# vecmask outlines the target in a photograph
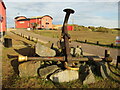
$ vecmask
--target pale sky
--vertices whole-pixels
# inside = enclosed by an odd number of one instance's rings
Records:
[[[36,16],[40,16],[49,15],[52,17],[53,17],[53,24],[63,24],[64,16],[65,16],[65,12],[63,12],[63,9],[70,8],[76,11],[75,12],[75,13],[71,15],[69,20],[69,24],[76,24],[86,26],[99,26],[97,27],[101,26],[105,27],[114,28],[118,27],[118,0],[84,0],[84,3],[83,0],[59,0],[61,1],[53,0],[17,0],[2,0],[4,1],[7,8],[7,26],[10,27],[14,27],[14,17],[21,15],[28,17]]]

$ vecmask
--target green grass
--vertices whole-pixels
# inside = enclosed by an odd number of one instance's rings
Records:
[[[116,36],[118,36],[118,32],[117,31],[113,31],[116,33],[109,33],[111,32],[107,33],[100,32],[86,31],[71,31],[67,32],[70,34],[72,40],[76,40],[83,41],[88,40],[86,41],[96,43],[98,40],[100,44],[111,44],[111,43],[115,44]],[[33,30],[35,31],[30,31],[36,33],[37,34],[50,37],[55,38],[59,38],[61,34],[61,31],[60,30],[56,31],[58,30],[54,31],[56,30]]]
[[[33,30],[32,32],[36,33],[37,34],[50,37],[55,38],[59,38],[59,37],[61,33],[60,31],[50,30]]]
[[[81,81],[80,80],[80,79],[69,82],[61,83],[54,83],[50,81],[45,79],[41,79],[40,77],[33,77],[23,78],[17,77],[14,73],[13,67],[11,65],[11,60],[13,59],[9,59],[7,56],[7,54],[17,54],[14,50],[14,48],[7,48],[3,49],[3,54],[4,52],[3,57],[4,57],[2,61],[2,66],[3,70],[2,75],[3,75],[2,77],[4,88],[118,88],[120,84],[116,82],[111,80],[106,80],[105,78],[105,80],[100,77],[94,77],[96,78],[98,82],[94,83],[95,84],[86,85],[82,85]],[[41,35],[43,35],[43,33],[47,36],[49,32],[51,32],[50,37],[52,37],[52,35],[56,35],[56,36],[60,34],[60,32],[56,31],[49,31],[51,30],[47,31],[48,30],[44,31],[34,31],[37,33],[37,32],[41,32]],[[71,31],[73,32],[69,32],[72,36],[80,34],[82,37],[82,34],[87,34],[89,33],[86,33],[87,31],[86,32],[82,33],[84,31]],[[120,71],[118,69],[114,68],[111,69],[115,72],[115,73],[120,74]],[[118,76],[112,75],[111,75],[115,80],[119,80],[120,82],[120,78]],[[86,36],[87,38],[88,36],[92,38],[93,37],[92,34],[94,34],[97,32],[89,32],[91,35]],[[17,42],[13,42],[16,43],[20,43],[20,41],[15,41]],[[107,33],[110,35],[111,35],[111,33]],[[112,35],[114,35],[113,33]],[[74,36],[73,38],[75,38]],[[30,43],[29,41],[28,43]]]

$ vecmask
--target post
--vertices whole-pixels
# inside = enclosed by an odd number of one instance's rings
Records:
[[[30,40],[30,36],[28,36],[28,40]]]
[[[112,42],[111,45],[112,48],[114,46]]]
[[[22,37],[22,33],[18,34]]]
[[[87,43],[87,40],[85,40],[85,43]]]
[[[116,68],[118,68],[118,63],[120,63],[120,56],[117,56]]]
[[[4,46],[8,48],[11,47],[12,47],[12,39],[10,38],[4,38]]]
[[[106,50],[105,51],[105,58],[110,56],[110,51]]]
[[[99,45],[99,41],[97,41],[97,45]]]

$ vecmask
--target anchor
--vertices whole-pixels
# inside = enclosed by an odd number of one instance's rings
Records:
[[[69,36],[67,28],[68,20],[71,13],[72,15],[75,11],[71,9],[65,9],[62,11],[66,12],[66,13],[62,29],[61,37],[59,43],[58,41],[59,45],[62,45],[58,48],[61,48],[62,51],[64,56],[60,57],[49,57],[51,56],[47,57],[48,56],[44,57],[32,57],[22,56],[18,56],[18,61],[21,62],[27,61],[31,60],[29,61],[35,61],[33,60],[38,61],[58,61],[63,62],[61,63],[65,65],[63,66],[67,69],[74,70],[79,70],[79,67],[77,67],[76,63],[82,62],[86,62],[90,60],[90,58],[86,57],[72,57],[72,55],[70,53],[70,48],[69,44],[70,34]],[[97,62],[101,61],[103,60],[107,62],[111,62],[112,60],[113,59],[109,56],[105,56],[105,58],[93,58],[91,59]],[[62,43],[64,44],[61,44]]]

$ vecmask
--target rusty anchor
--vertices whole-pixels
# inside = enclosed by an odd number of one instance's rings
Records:
[[[66,12],[66,13],[63,25],[62,32],[62,36],[64,40],[64,47],[63,51],[65,56],[65,62],[68,63],[69,66],[72,66],[72,57],[70,53],[70,49],[69,44],[70,35],[68,34],[67,25],[70,14],[73,14],[74,12],[74,10],[70,9],[65,9],[62,11]]]
[[[63,39],[63,44],[64,42],[63,46],[60,46],[63,48],[61,48],[64,55],[63,57],[32,57],[22,56],[18,56],[18,61],[21,62],[32,60],[32,61],[36,60],[41,61],[60,61],[64,63],[64,67],[68,69],[75,70],[79,70],[79,67],[75,67],[75,63],[78,63],[82,61],[83,62],[89,61],[90,59],[91,58],[83,57],[78,58],[76,57],[72,57],[70,53],[70,49],[69,44],[70,35],[68,33],[67,29],[67,25],[70,14],[73,14],[74,12],[74,10],[70,9],[65,9],[62,11],[66,12],[66,13],[62,29],[61,37],[60,42],[61,43]],[[105,62],[112,61],[112,58],[110,57],[105,56],[105,57],[104,59],[102,58],[92,58],[92,60],[98,62],[103,60],[107,61]]]

